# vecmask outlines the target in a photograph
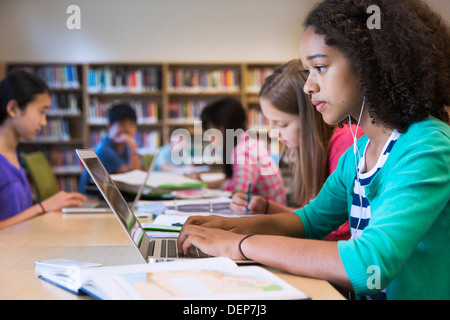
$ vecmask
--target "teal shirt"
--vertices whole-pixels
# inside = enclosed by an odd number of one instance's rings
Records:
[[[429,117],[424,121],[411,125],[407,132],[400,136],[385,163],[369,185],[365,187],[365,193],[371,205],[371,219],[359,238],[338,242],[339,254],[347,274],[357,295],[373,294],[386,287],[386,299],[450,299],[450,126],[432,117]],[[353,148],[350,148],[340,159],[337,169],[327,180],[317,197],[303,208],[294,211],[302,220],[307,238],[321,239],[349,218],[355,175]],[[368,140],[368,136],[364,136],[357,141],[359,150],[363,150]]]

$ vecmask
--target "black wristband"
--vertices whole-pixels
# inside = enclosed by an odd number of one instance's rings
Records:
[[[251,260],[247,258],[243,252],[241,246],[243,241],[248,238],[255,235],[255,233],[251,233],[253,234],[249,234],[243,237],[240,241],[238,245],[238,250],[239,248],[240,253],[246,261],[247,260]]]
[[[36,203],[41,207],[41,211],[40,215],[46,213],[46,211],[44,207],[41,202]]]

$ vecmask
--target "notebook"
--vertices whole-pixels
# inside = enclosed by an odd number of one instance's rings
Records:
[[[142,227],[132,209],[127,203],[95,152],[92,150],[80,149],[76,149],[77,154],[96,185],[122,226],[131,241],[142,257],[147,262],[154,262],[171,261],[179,259],[200,258],[210,257],[194,247],[191,247],[191,251],[187,257],[178,253],[176,238],[150,238]]]
[[[79,207],[71,207],[63,208],[61,212],[68,213],[82,213],[91,212],[95,213],[102,212],[111,212],[110,206],[105,202],[88,202],[83,204]],[[146,177],[140,185],[133,202],[129,204],[134,211],[138,202],[145,188],[146,182],[153,171],[155,166],[156,160],[159,154],[160,150],[158,149],[154,156],[146,174]]]

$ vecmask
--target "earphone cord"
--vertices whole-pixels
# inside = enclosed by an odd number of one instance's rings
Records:
[[[361,221],[362,211],[362,197],[360,181],[359,176],[359,172],[357,159],[360,159],[360,155],[359,150],[357,147],[357,133],[360,123],[365,103],[365,97],[364,97],[362,106],[357,124],[357,126],[354,134],[353,132],[351,124],[351,117],[349,114],[349,126],[353,139],[354,159],[355,163],[356,177],[358,183],[358,187],[360,203],[360,212],[358,222],[354,232],[351,237],[353,240],[355,236]],[[357,157],[357,153],[358,154],[358,158]]]

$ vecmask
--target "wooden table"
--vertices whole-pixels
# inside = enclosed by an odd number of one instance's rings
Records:
[[[31,299],[35,300],[44,299],[86,299],[86,296],[77,296],[37,278],[34,269],[34,261],[60,258],[96,262],[106,265],[120,265],[144,263],[143,259],[133,246],[117,220],[112,213],[94,214],[72,214],[48,213],[43,215],[0,231],[0,299]],[[286,281],[300,290],[313,299],[345,299],[338,291],[326,281],[306,278],[293,275],[270,269]]]

